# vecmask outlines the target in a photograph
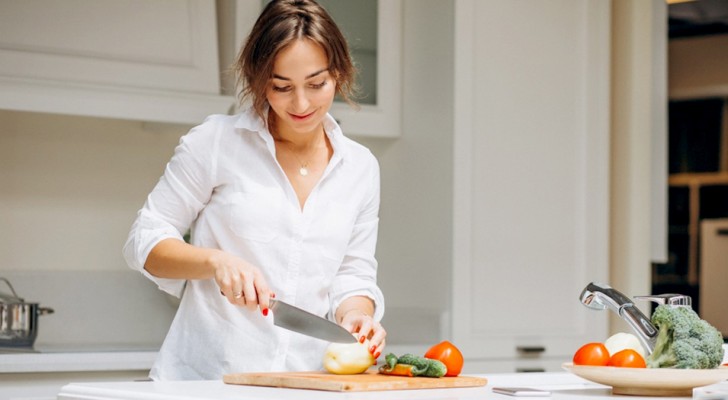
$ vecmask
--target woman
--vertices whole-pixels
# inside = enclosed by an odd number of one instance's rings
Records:
[[[156,380],[220,379],[224,373],[258,371],[295,371],[320,369],[327,342],[275,327],[268,309],[272,296],[339,323],[363,342],[369,340],[369,350],[376,359],[385,345],[386,332],[380,324],[385,302],[376,282],[377,265],[374,255],[377,235],[379,198],[379,171],[377,161],[367,149],[345,137],[328,112],[337,93],[347,100],[351,95],[354,71],[345,39],[326,11],[313,0],[283,0],[270,2],[259,17],[244,46],[236,64],[243,99],[252,99],[252,108],[234,116],[212,115],[182,138],[163,175],[135,220],[123,251],[128,264],[154,281],[164,291],[183,298],[150,376]],[[182,236],[190,231],[189,245]]]

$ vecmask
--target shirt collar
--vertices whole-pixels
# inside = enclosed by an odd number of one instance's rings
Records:
[[[254,109],[251,107],[240,113],[234,127],[256,133],[265,141],[269,148],[273,148],[274,144],[272,136],[268,130],[263,119],[258,116]],[[344,135],[339,125],[331,115],[327,113],[323,121],[324,129],[331,143],[334,150],[332,161],[338,156],[343,160],[348,159],[349,155],[348,149],[344,142]],[[268,107],[265,111],[266,118],[270,110]]]
[[[325,131],[331,143],[334,150],[334,158],[338,154],[342,160],[347,160],[349,157],[348,147],[345,146],[343,133],[339,125],[333,117],[328,112],[323,121]]]

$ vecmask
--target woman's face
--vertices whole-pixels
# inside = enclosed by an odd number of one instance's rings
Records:
[[[318,44],[306,39],[301,39],[294,42],[279,52],[274,62],[273,73],[266,94],[267,99],[274,114],[276,128],[278,134],[287,135],[308,134],[320,129],[323,119],[333,103],[336,90],[336,83],[328,70],[328,62],[325,52]]]

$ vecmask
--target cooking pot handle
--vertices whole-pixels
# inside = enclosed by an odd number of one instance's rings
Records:
[[[24,300],[18,296],[15,290],[9,281],[9,280],[3,277],[0,277],[0,280],[5,282],[10,289],[13,295],[18,301],[23,302]]]
[[[39,307],[38,310],[38,315],[45,315],[52,314],[55,312],[53,308],[45,307]]]

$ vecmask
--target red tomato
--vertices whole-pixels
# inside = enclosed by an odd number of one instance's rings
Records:
[[[606,347],[601,343],[588,343],[578,349],[573,358],[574,365],[606,366],[609,360],[609,353]]]
[[[635,351],[631,349],[626,349],[621,351],[620,351],[611,356],[607,364],[609,366],[621,367],[636,368],[646,368],[646,363],[644,359],[640,354]]]
[[[462,369],[464,361],[462,354],[458,348],[448,341],[444,341],[432,347],[425,353],[424,357],[426,358],[439,360],[445,364],[447,368],[447,372],[445,376],[458,376]]]

